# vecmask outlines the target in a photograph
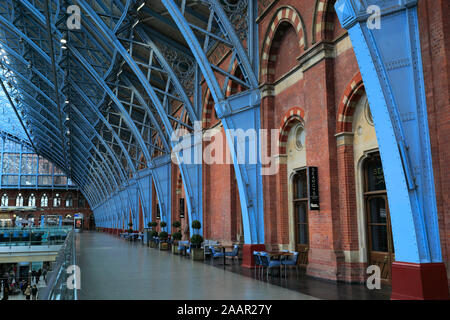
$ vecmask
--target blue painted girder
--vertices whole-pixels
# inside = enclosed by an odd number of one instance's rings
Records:
[[[141,203],[142,211],[143,211],[144,225],[147,229],[147,224],[152,221],[152,178],[152,174],[150,169],[139,170],[135,175],[135,178],[139,186]]]
[[[155,166],[151,167],[152,175],[155,185],[160,211],[160,221],[163,221],[167,223],[166,231],[170,233],[171,227],[171,166],[171,160],[170,155],[165,155],[154,158],[154,165]]]
[[[254,164],[247,162],[238,163],[239,155],[248,154],[250,149],[257,149],[257,155],[260,154],[259,145],[260,113],[259,109],[260,95],[258,88],[258,83],[255,71],[250,62],[246,52],[219,2],[215,0],[208,1],[214,12],[211,16],[217,19],[218,24],[222,26],[222,31],[226,37],[226,41],[233,44],[237,60],[244,78],[249,89],[232,99],[226,98],[213,71],[219,71],[219,67],[211,65],[202,46],[182,12],[174,0],[161,0],[172,17],[189,46],[207,83],[215,103],[215,108],[218,116],[222,121],[233,161],[240,197],[245,243],[250,244],[264,243],[264,215],[262,186],[261,165],[260,156]],[[255,130],[255,137],[247,145],[244,140],[235,139],[230,133],[229,129]],[[250,23],[255,23],[253,19]]]
[[[417,0],[374,0],[370,1],[338,0],[335,6],[337,14],[344,28],[348,30],[364,83],[374,121],[383,167],[388,195],[396,261],[418,263],[441,262],[442,258],[440,244],[432,163],[419,35],[417,12]],[[366,11],[369,5],[378,5],[381,9],[381,29],[369,29],[367,22],[368,15]]]

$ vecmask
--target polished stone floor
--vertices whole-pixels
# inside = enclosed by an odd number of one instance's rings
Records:
[[[281,299],[285,300],[300,299],[308,300],[317,298],[312,296],[224,269],[212,266],[207,263],[194,261],[168,252],[149,248],[138,242],[133,243],[105,233],[85,232],[76,236],[77,263],[81,271],[81,288],[78,293],[78,299],[162,299],[166,300],[213,299],[223,300],[232,299],[268,299],[272,300]]]

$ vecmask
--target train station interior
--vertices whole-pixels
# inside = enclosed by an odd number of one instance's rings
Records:
[[[0,0],[0,299],[5,300],[449,300],[450,273],[450,177],[447,165],[450,161],[450,1],[439,0]]]

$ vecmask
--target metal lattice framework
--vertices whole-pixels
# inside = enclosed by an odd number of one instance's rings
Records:
[[[23,124],[24,129],[38,154],[51,160],[76,182],[94,210],[97,226],[112,227],[127,219],[130,211],[136,226],[138,219],[138,203],[140,198],[146,221],[151,218],[151,183],[155,185],[161,214],[170,227],[170,155],[176,143],[172,138],[181,129],[193,134],[196,123],[201,123],[203,93],[209,89],[225,129],[242,128],[259,128],[259,96],[257,76],[258,56],[257,52],[256,1],[248,0],[156,1],[130,0],[0,0],[0,76]],[[235,162],[235,169],[240,195],[246,243],[263,243],[263,215],[260,164],[246,165]],[[178,161],[186,193],[189,219],[202,219],[202,164],[188,164]],[[247,147],[227,136],[233,159]],[[231,83],[242,88],[238,94],[227,96],[227,86]],[[226,59],[215,59],[213,54],[220,47]],[[193,148],[184,152],[196,152]]]

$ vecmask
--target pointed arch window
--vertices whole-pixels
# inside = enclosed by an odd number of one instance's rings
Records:
[[[6,206],[4,207],[8,206],[8,199],[9,199],[7,194],[5,192],[2,196],[1,201],[1,206]]]
[[[48,205],[48,197],[46,193],[44,193],[41,198],[41,207],[47,207]]]
[[[71,194],[68,194],[65,201],[65,206],[68,207],[72,207],[73,205],[73,199]]]
[[[59,207],[61,204],[61,198],[59,193],[57,193],[54,198],[53,201],[53,207]]]
[[[16,198],[16,206],[18,207],[22,207],[24,202],[24,199],[22,194],[20,193],[19,193]]]
[[[28,199],[28,206],[35,206],[36,204],[36,198],[34,194],[35,193],[31,193]]]

